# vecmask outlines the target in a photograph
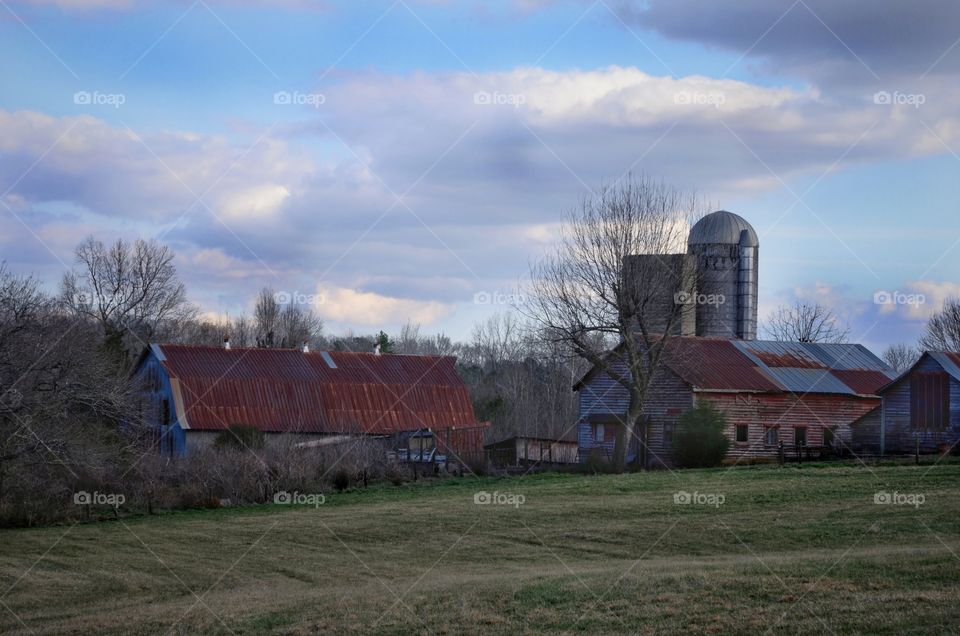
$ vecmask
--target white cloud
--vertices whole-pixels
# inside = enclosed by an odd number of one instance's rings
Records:
[[[425,325],[430,325],[452,314],[455,308],[451,305],[432,301],[423,301],[392,297],[370,292],[321,285],[318,289],[319,300],[313,306],[321,317],[341,323],[374,326],[404,324],[407,320]]]

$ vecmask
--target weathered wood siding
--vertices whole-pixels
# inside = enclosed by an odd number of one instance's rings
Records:
[[[727,458],[777,456],[778,445],[765,445],[766,428],[775,427],[779,429],[779,440],[789,449],[794,447],[796,428],[806,427],[806,442],[808,446],[823,446],[824,428],[833,428],[837,440],[848,446],[853,442],[850,424],[877,407],[880,402],[879,398],[864,398],[840,395],[779,393],[774,394],[726,393],[702,393],[697,393],[697,401],[706,400],[725,413],[728,421],[726,432],[731,443]],[[735,431],[737,425],[747,425],[748,442],[736,442]]]
[[[779,440],[789,449],[794,448],[796,427],[806,428],[806,445],[817,447],[824,445],[824,428],[831,428],[838,443],[851,447],[853,440],[851,424],[875,410],[879,414],[880,399],[840,395],[780,393],[695,392],[673,372],[665,368],[657,374],[651,387],[644,413],[649,418],[648,459],[651,466],[671,467],[671,447],[664,439],[664,426],[676,427],[678,418],[693,406],[695,400],[706,400],[726,414],[728,422],[726,433],[731,442],[728,457],[777,457],[779,444],[765,444],[767,428],[778,428]],[[616,436],[615,426],[605,424],[605,437],[602,442],[594,440],[593,425],[587,420],[592,416],[624,416],[628,406],[628,391],[604,373],[598,371],[582,386],[579,395],[578,439],[580,460],[585,461],[593,453],[607,459],[612,458]],[[735,432],[738,425],[747,425],[748,440],[745,444],[736,442]],[[640,445],[634,439],[627,454],[634,455]]]
[[[585,461],[592,454],[597,454],[606,459],[612,459],[616,437],[616,427],[610,424],[605,424],[605,436],[602,442],[594,440],[593,427],[587,420],[590,416],[607,415],[625,416],[629,403],[629,392],[606,373],[598,372],[579,390],[579,406],[578,437],[580,460]],[[688,385],[670,370],[664,367],[656,374],[650,387],[644,413],[649,419],[648,446],[648,460],[652,466],[670,466],[670,448],[663,438],[664,426],[675,426],[678,417],[692,406],[692,392]],[[627,454],[633,455],[639,451],[639,440],[632,440]]]
[[[852,435],[852,447],[855,452],[879,453],[880,449],[880,438],[881,408],[878,407],[851,425]]]
[[[168,374],[152,350],[142,361],[135,374],[135,380],[138,384],[138,414],[143,422],[154,429],[156,433],[159,453],[170,456],[184,456],[187,451],[187,437],[178,420],[176,406]]]
[[[884,392],[882,403],[884,434],[884,453],[910,453],[915,451],[919,438],[921,454],[937,452],[941,444],[954,445],[960,438],[960,384],[954,378],[950,377],[950,417],[948,425],[944,430],[916,430],[912,428],[911,417],[911,374],[919,372],[943,372],[941,365],[931,357],[927,356],[913,371]],[[880,444],[878,434],[876,443],[878,449]]]

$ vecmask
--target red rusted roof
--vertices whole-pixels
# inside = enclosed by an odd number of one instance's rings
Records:
[[[304,352],[294,349],[224,349],[220,347],[176,345],[155,345],[153,350],[161,352],[163,365],[180,389],[187,426],[192,429],[207,430],[223,429],[232,424],[248,424],[268,432],[385,433],[407,430],[477,425],[467,388],[455,370],[455,358],[446,356],[379,355],[348,352]],[[330,367],[324,356],[329,356],[336,368]]]
[[[845,370],[833,369],[831,373],[852,389],[854,393],[865,395],[876,395],[879,389],[889,383],[891,379],[890,375],[882,371],[865,369]]]
[[[770,379],[755,362],[734,346],[730,340],[722,339],[685,337],[672,339],[667,345],[666,363],[678,375],[692,386],[700,389],[713,390],[780,391],[781,387]]]

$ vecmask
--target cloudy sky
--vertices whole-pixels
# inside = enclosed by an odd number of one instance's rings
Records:
[[[632,170],[663,178],[751,221],[761,238],[761,314],[794,299],[818,300],[851,320],[853,338],[872,347],[916,339],[925,318],[950,294],[960,293],[960,4],[953,0],[744,0],[736,2],[576,0],[336,2],[297,0],[1,0],[0,10],[0,243],[9,267],[55,281],[72,261],[72,250],[81,237],[156,237],[174,247],[192,299],[213,315],[245,312],[263,284],[315,304],[331,331],[393,329],[410,318],[430,330],[464,337],[474,321],[502,307],[533,259],[551,244],[563,211],[591,190]],[[897,299],[926,301],[877,304],[878,291]]]

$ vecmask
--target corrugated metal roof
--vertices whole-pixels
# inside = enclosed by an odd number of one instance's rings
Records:
[[[293,349],[225,349],[218,347],[177,345],[157,345],[165,359],[162,363],[170,375],[179,381],[188,427],[194,429],[222,429],[237,423],[248,424],[269,432],[384,433],[423,428],[477,425],[466,386],[457,373],[453,356],[380,355],[347,352],[307,353]],[[327,363],[327,356],[335,362],[335,369]]]
[[[835,344],[733,340],[695,337],[673,338],[669,346],[668,366],[695,388],[702,390],[769,391],[858,395],[874,395],[895,376],[895,371],[860,344]]]
[[[696,388],[711,390],[779,391],[783,388],[766,374],[757,362],[735,347],[730,340],[705,338],[674,338],[668,344],[667,364],[682,378]]]
[[[766,370],[785,390],[797,393],[834,393],[847,394],[855,392],[827,369],[796,368],[782,367],[771,367]]]
[[[769,368],[776,368],[781,367],[803,369],[826,369],[827,365],[806,348],[803,343],[774,341],[736,341],[732,344],[762,365]]]
[[[881,388],[890,382],[895,373],[890,373],[876,370],[854,369],[856,370],[844,369],[835,369],[830,372],[854,391],[854,393],[865,395],[876,395]]]

